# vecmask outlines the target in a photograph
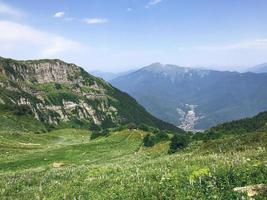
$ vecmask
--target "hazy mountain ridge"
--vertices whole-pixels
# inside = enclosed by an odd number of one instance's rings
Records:
[[[267,63],[263,63],[252,67],[248,69],[249,72],[260,73],[267,73]]]
[[[26,113],[42,123],[48,124],[54,127],[62,126],[73,127],[92,127],[96,126],[109,127],[132,122],[138,124],[143,123],[165,129],[179,130],[176,127],[161,121],[151,115],[133,99],[125,93],[121,92],[104,81],[89,74],[79,67],[73,64],[66,63],[60,60],[47,60],[19,61],[1,58],[0,61],[0,102],[1,110],[5,112],[1,117],[7,116],[12,119],[14,115],[19,116],[19,112]]]
[[[205,129],[220,123],[254,115],[267,109],[267,74],[244,73],[197,69],[189,68],[172,65],[163,65],[159,63],[154,63],[135,72],[112,80],[111,83],[122,90],[127,92],[135,98],[150,112],[161,119],[177,125],[191,129]],[[194,107],[194,110],[187,108]]]
[[[110,81],[118,77],[126,75],[135,71],[137,70],[129,70],[121,72],[116,73],[108,72],[100,71],[94,70],[96,71],[90,71],[90,74],[95,75],[93,76],[99,77],[105,80],[106,81]]]

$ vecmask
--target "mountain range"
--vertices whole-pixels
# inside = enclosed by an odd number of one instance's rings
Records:
[[[186,130],[206,129],[223,122],[242,118],[252,116],[262,111],[267,110],[267,74],[261,73],[250,73],[252,72],[243,73],[224,71],[220,71],[182,67],[174,65],[165,65],[158,63],[154,63],[132,73],[111,80],[111,84],[120,89],[128,93],[132,96],[152,114],[161,119],[176,125]]]
[[[117,89],[102,79],[92,76],[76,65],[59,60],[34,60],[22,61],[0,58],[0,171],[1,175],[0,182],[1,188],[0,199],[97,199],[165,199],[251,199],[266,199],[267,186],[266,182],[267,112],[263,112],[253,117],[221,124],[201,132],[193,133],[184,131],[151,115],[129,95]],[[251,95],[250,90],[260,89],[252,95],[261,94],[266,78],[264,74],[248,73],[244,74],[184,68],[171,65],[154,64],[120,78],[128,77],[127,87],[131,86],[136,87],[137,82],[143,84],[139,89],[145,97],[150,96],[156,100],[154,105],[167,106],[176,95],[182,98],[192,100],[178,110],[182,114],[184,107],[188,109],[186,122],[199,122],[197,109],[206,101],[211,104],[219,100],[227,108],[237,101],[246,100],[247,94]],[[232,88],[244,92],[240,96],[231,96]],[[202,97],[203,103],[197,99],[200,106],[193,104],[194,97]],[[261,105],[266,99],[259,95],[263,100],[255,99],[255,104]],[[258,83],[262,77],[262,86]],[[164,95],[176,94],[170,97]],[[159,110],[163,115],[165,110]]]
[[[93,76],[99,77],[105,80],[106,81],[110,81],[120,76],[122,76],[126,75],[135,71],[136,70],[129,70],[125,71],[116,73],[111,72],[97,71],[90,71],[90,74],[95,75]]]
[[[58,60],[35,60],[19,61],[0,57],[0,130],[25,130],[29,131],[39,129],[39,131],[44,131],[48,129],[68,127],[77,128],[86,128],[93,129],[97,127],[106,128],[132,123],[137,125],[144,124],[162,129],[182,131],[173,125],[164,122],[156,118],[150,114],[129,95],[115,88],[102,79],[94,77],[78,66]]]
[[[249,72],[260,73],[267,73],[267,63],[263,63],[252,67],[248,69]]]

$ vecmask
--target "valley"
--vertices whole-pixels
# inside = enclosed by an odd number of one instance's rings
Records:
[[[80,200],[95,199],[226,199],[248,199],[253,198],[264,199],[266,195],[267,184],[266,179],[267,111],[250,118],[221,124],[201,132],[187,132],[182,129],[192,130],[202,117],[198,115],[199,104],[178,104],[177,112],[183,122],[179,128],[171,124],[158,119],[150,114],[129,95],[115,88],[108,83],[87,73],[81,67],[58,60],[19,61],[1,58],[0,67],[0,121],[0,199],[7,200],[50,199]],[[253,195],[248,191],[253,190]]]
[[[267,11],[267,0],[225,0],[221,1],[209,0],[88,0],[40,1],[32,0],[0,0],[0,200],[267,200]]]
[[[240,119],[246,117],[251,117],[260,112],[267,110],[267,73],[254,73],[248,72],[244,73],[225,71],[218,71],[205,69],[191,68],[167,64],[154,63],[129,74],[118,77],[110,81],[112,85],[126,92],[132,96],[153,115],[163,120],[189,131],[203,130],[224,122]]]

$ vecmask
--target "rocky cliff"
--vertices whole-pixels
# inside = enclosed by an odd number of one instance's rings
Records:
[[[179,130],[173,126],[157,119],[148,113],[133,99],[125,93],[121,92],[104,81],[89,74],[79,67],[73,64],[66,63],[60,60],[45,60],[23,61],[18,61],[10,59],[0,58],[0,103],[1,113],[10,116],[21,116],[29,115],[33,117],[37,120],[51,127],[65,126],[80,127],[93,127],[97,126],[106,127],[111,127],[132,122],[138,124],[143,123],[163,129]]]

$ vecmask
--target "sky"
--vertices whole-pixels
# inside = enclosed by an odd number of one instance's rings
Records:
[[[0,0],[0,56],[21,59],[57,58],[74,63],[90,71],[97,70],[111,72],[118,72],[141,67],[156,62],[194,67],[206,67],[221,70],[237,70],[262,63],[267,61],[267,0],[261,0],[74,0]]]

